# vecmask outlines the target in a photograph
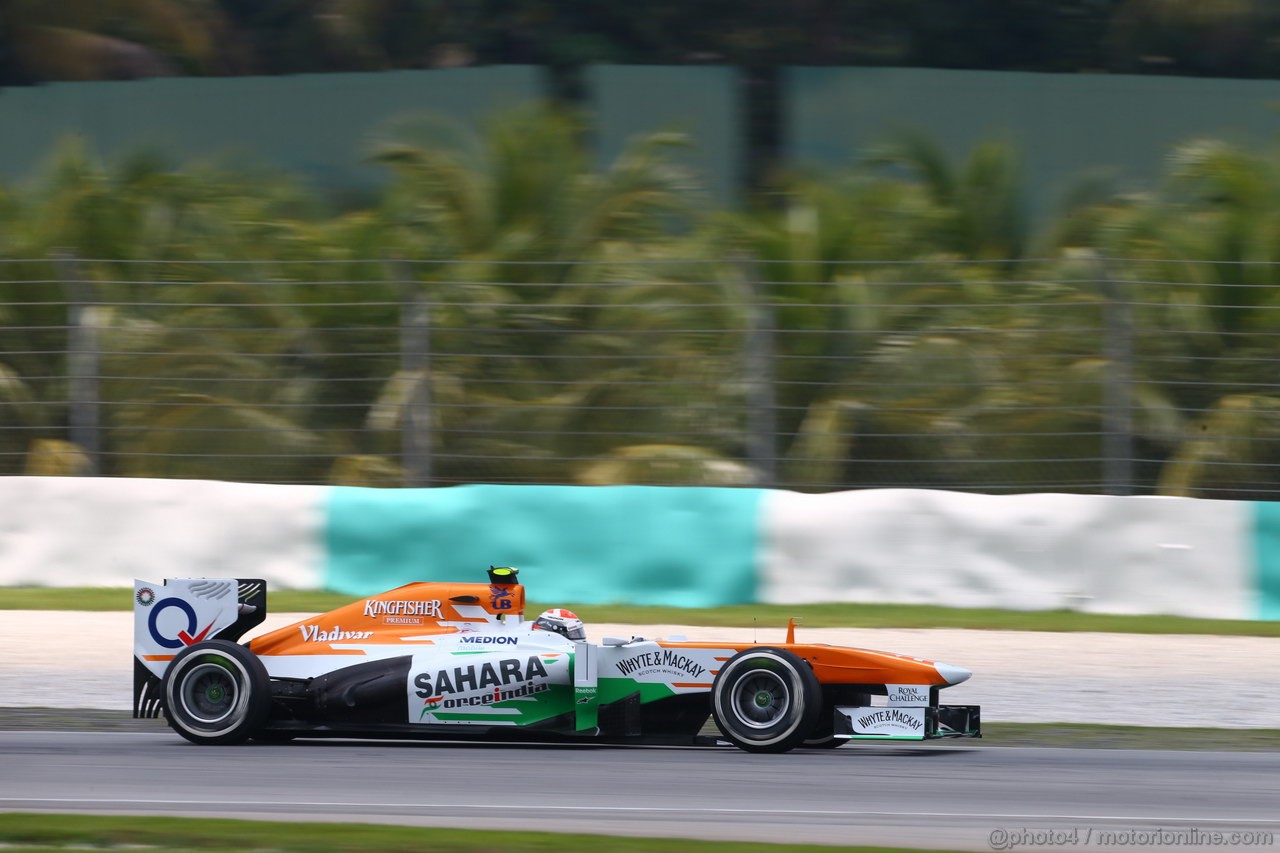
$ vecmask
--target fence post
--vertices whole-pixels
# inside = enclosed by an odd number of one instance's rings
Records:
[[[746,257],[736,257],[730,260],[736,276],[743,284],[747,296],[746,315],[747,325],[744,342],[743,365],[746,385],[747,423],[746,451],[760,487],[772,488],[778,485],[778,456],[776,442],[776,389],[774,371],[774,335],[775,321],[773,309],[756,267]]]
[[[100,448],[101,439],[99,397],[100,354],[93,284],[82,277],[76,257],[70,251],[57,251],[53,257],[56,271],[63,284],[67,302],[67,326],[68,428],[70,441],[81,449],[88,462],[87,476],[97,476],[101,473]]]
[[[1134,349],[1131,301],[1123,291],[1121,282],[1115,280],[1105,262],[1095,256],[1095,265],[1104,302],[1104,352],[1106,364],[1103,386],[1103,433],[1104,481],[1106,493],[1112,495],[1129,495],[1133,493],[1133,377]]]
[[[423,284],[415,281],[407,264],[397,260],[392,266],[401,296],[400,321],[400,374],[408,384],[400,430],[403,484],[408,487],[426,487],[431,485],[433,474],[433,416],[431,394],[430,309]]]

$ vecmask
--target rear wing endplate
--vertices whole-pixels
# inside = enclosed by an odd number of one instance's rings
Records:
[[[161,714],[160,684],[169,663],[182,648],[209,639],[236,641],[252,628],[262,623],[267,615],[266,584],[263,579],[208,578],[170,578],[161,584],[135,579],[134,598],[134,662],[133,717],[138,718],[155,718]]]

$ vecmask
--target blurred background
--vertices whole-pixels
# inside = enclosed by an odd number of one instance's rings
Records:
[[[1280,113],[1280,7],[1244,0],[866,0],[604,4],[572,0],[292,0],[267,4],[232,0],[7,0],[0,20],[0,474],[161,477],[382,486],[486,483],[744,485],[812,491],[874,487],[1168,495],[1263,501],[1280,496]]]

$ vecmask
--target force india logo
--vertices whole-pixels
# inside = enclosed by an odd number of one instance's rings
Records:
[[[524,659],[504,659],[500,661],[440,670],[433,674],[424,672],[416,675],[413,681],[417,696],[425,701],[422,716],[436,710],[485,705],[544,692],[550,687],[546,681],[536,682],[538,678],[547,679],[548,673],[541,658],[534,656]],[[452,694],[477,691],[486,690],[483,694],[454,698]],[[507,689],[512,684],[520,685]]]
[[[691,658],[678,654],[676,650],[664,649],[657,652],[647,652],[619,661],[616,665],[621,674],[629,676],[634,674],[645,675],[656,672],[661,672],[687,675],[694,678],[700,678],[708,671]]]
[[[392,600],[370,599],[365,601],[364,616],[371,618],[382,616],[390,617],[407,616],[442,618],[442,602],[438,600],[421,601],[417,600]],[[385,621],[392,622],[391,618]]]
[[[505,690],[495,687],[491,693],[459,698],[446,698],[442,696],[427,697],[424,701],[424,707],[419,717],[419,722],[428,714],[438,710],[489,705],[508,700],[529,696],[548,691],[549,685],[545,682],[525,684],[519,687]]]

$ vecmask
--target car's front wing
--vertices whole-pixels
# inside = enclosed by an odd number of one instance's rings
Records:
[[[836,737],[854,740],[921,740],[941,738],[981,738],[980,707],[975,705],[938,705],[917,707],[869,706],[836,706],[833,733]]]

